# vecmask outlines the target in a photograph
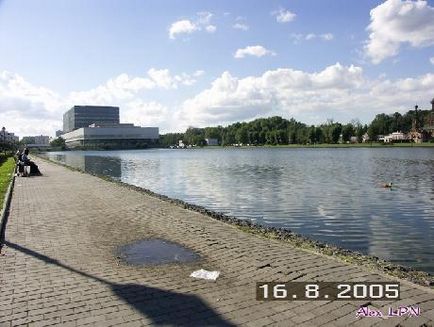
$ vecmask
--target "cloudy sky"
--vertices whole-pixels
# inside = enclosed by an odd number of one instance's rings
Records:
[[[161,133],[183,131],[189,126],[204,127],[278,115],[317,125],[330,118],[344,123],[356,118],[363,122],[370,122],[378,112],[405,112],[417,103],[423,108],[431,108],[429,103],[434,96],[434,1],[390,0],[385,1],[311,0],[278,1],[274,0],[146,0],[37,0],[0,0],[0,124],[20,136],[43,134],[53,136],[56,129],[62,129],[62,114],[73,105],[116,105],[120,107],[121,121],[144,126],[159,126]]]

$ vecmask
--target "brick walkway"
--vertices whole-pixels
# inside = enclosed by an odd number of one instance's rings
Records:
[[[432,326],[434,318],[434,291],[401,281],[401,300],[397,302],[372,302],[370,307],[385,311],[389,306],[418,305],[423,313],[421,317],[367,318],[356,318],[356,311],[364,302],[345,301],[261,302],[255,300],[255,281],[365,281],[388,281],[384,276],[322,256],[305,252],[280,242],[266,239],[242,232],[235,227],[146,195],[88,175],[71,171],[59,166],[40,161],[40,167],[44,177],[16,178],[6,238],[5,256],[0,258],[0,327],[21,325],[40,326],[59,324],[63,326],[82,326],[87,325],[110,326],[170,325],[183,326],[266,326],[397,326]],[[118,246],[146,238],[161,238],[182,244],[201,255],[202,261],[187,264],[140,267],[129,266],[119,262],[114,253]],[[199,268],[222,271],[216,282],[193,279],[188,274]]]

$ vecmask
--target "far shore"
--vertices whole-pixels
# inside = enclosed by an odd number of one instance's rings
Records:
[[[232,145],[224,146],[219,145],[213,146],[196,146],[189,148],[183,148],[186,149],[202,149],[206,148],[213,149],[241,148],[241,149],[258,148],[398,148],[434,148],[434,143],[429,142],[419,143],[385,143],[373,142],[371,143],[361,143],[339,144],[298,144],[276,145],[242,145],[236,146]],[[117,148],[113,149],[93,148],[61,149],[58,148],[32,149],[38,152],[49,152],[72,151],[102,151],[125,150],[141,150],[164,149],[169,149],[169,147],[151,147],[153,148],[121,149]],[[182,148],[173,148],[176,149],[184,149]]]
[[[395,143],[387,144],[375,142],[370,143],[365,143],[343,144],[326,144],[328,143],[320,144],[299,144],[277,145],[258,145],[228,146],[205,146],[208,148],[369,148],[373,147],[380,148],[411,147],[434,147],[434,143],[424,142],[426,143]]]

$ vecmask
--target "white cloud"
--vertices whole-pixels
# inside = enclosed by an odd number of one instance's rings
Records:
[[[181,20],[173,23],[171,25],[169,29],[169,36],[171,39],[175,39],[175,37],[179,34],[188,34],[193,33],[193,32],[198,30],[199,28],[198,26],[189,20]]]
[[[246,56],[252,56],[261,57],[267,55],[276,55],[274,52],[267,49],[262,46],[258,45],[254,45],[256,46],[246,46],[248,47],[242,49],[238,49],[234,55],[234,57],[238,59],[243,58]]]
[[[183,117],[183,125],[206,126],[220,124],[226,124],[238,121],[273,115],[280,115],[286,117],[294,117],[308,123],[319,123],[329,117],[333,117],[338,120],[357,117],[364,119],[372,119],[376,113],[384,112],[389,113],[399,110],[404,112],[410,109],[417,102],[431,99],[434,86],[434,74],[428,74],[415,78],[401,79],[393,81],[384,79],[370,80],[363,76],[363,71],[361,67],[353,66],[344,66],[338,63],[317,72],[311,73],[285,68],[268,71],[260,76],[251,76],[243,78],[238,78],[226,71],[212,83],[211,87],[184,102],[178,117]],[[312,116],[319,117],[320,121],[314,122],[310,121]]]
[[[178,35],[185,34],[190,34],[194,32],[204,30],[209,33],[213,33],[216,31],[217,27],[211,23],[212,18],[214,15],[209,12],[198,12],[197,16],[194,20],[192,19],[185,19],[177,21],[171,24],[169,28],[169,37],[174,40]]]
[[[326,41],[330,41],[334,39],[334,35],[332,33],[318,34],[310,33],[305,36],[305,40],[321,39],[322,40]]]
[[[434,65],[434,57],[432,57],[428,60],[430,60],[430,63]]]
[[[61,96],[50,89],[33,85],[17,74],[6,72],[0,72],[0,116],[3,124],[8,130],[21,136],[42,134],[53,135],[55,130],[62,128],[62,114],[74,104],[103,104],[120,106],[121,121],[134,123],[145,126],[159,126],[162,132],[183,131],[188,126],[207,126],[276,115],[288,118],[292,117],[307,123],[320,123],[331,117],[338,121],[344,122],[356,117],[365,122],[372,120],[377,113],[405,112],[418,103],[422,109],[429,108],[434,86],[434,73],[413,77],[392,80],[383,75],[371,80],[365,76],[362,68],[357,66],[345,66],[337,63],[316,72],[309,72],[287,68],[282,68],[266,71],[262,75],[240,78],[228,72],[224,72],[206,89],[187,99],[179,98],[170,93],[170,104],[152,98],[155,93],[150,91],[158,90],[170,92],[185,85],[189,85],[205,73],[200,70],[190,73],[171,74],[169,70],[151,68],[144,77],[132,77],[122,73],[96,88],[82,92],[74,92]]]
[[[59,125],[59,120],[62,116],[57,113],[57,108],[61,105],[62,101],[59,95],[47,88],[35,86],[28,82],[21,76],[10,72],[4,71],[0,73],[0,114],[2,126],[5,126],[7,130],[21,136],[41,134],[42,130],[50,129],[54,132]]]
[[[151,79],[154,83],[154,87],[160,87],[166,89],[172,88],[176,88],[177,84],[175,80],[171,75],[168,69],[160,69],[160,70],[153,68],[152,68],[148,70],[148,74]]]
[[[294,40],[294,43],[297,43],[303,39],[307,41],[318,39],[325,41],[330,41],[334,39],[334,35],[331,33],[317,34],[313,33],[305,34],[307,35],[301,34],[293,33],[289,36]]]
[[[216,30],[216,26],[214,25],[207,25],[209,26],[205,26],[207,27],[205,28],[208,33],[214,33]]]
[[[198,12],[197,14],[199,18],[198,19],[198,24],[203,25],[209,25],[213,16],[215,16],[212,13],[208,12]]]
[[[293,39],[293,43],[296,44],[298,44],[300,40],[302,40],[304,37],[304,35],[300,33],[292,33],[290,36],[291,39]]]
[[[426,47],[434,44],[434,7],[429,6],[426,1],[398,0],[388,0],[371,10],[370,14],[371,18],[371,22],[367,28],[370,33],[369,38],[364,48],[366,54],[374,64],[378,64],[386,58],[396,56],[399,52],[401,44],[408,44],[413,47]]]
[[[324,40],[327,41],[333,40],[334,39],[334,35],[331,33],[327,33],[325,34],[321,34],[319,37]]]
[[[148,90],[157,89],[163,89],[167,90],[172,89],[176,89],[181,85],[185,85],[187,86],[195,84],[197,80],[196,78],[201,76],[204,73],[201,71],[197,71],[192,74],[183,73],[179,75],[172,75],[168,69],[160,69],[150,68],[147,73],[147,77],[131,77],[126,74],[121,74],[114,78],[110,79],[104,84],[100,85],[93,89],[87,91],[77,92],[71,92],[71,97],[82,103],[94,103],[107,105],[115,101],[121,101],[133,98],[137,93]]]
[[[130,122],[134,122],[135,125],[142,126],[159,126],[167,124],[170,114],[169,109],[165,106],[158,102],[154,101],[146,102],[140,99],[135,99],[127,103],[121,108],[120,113],[121,117],[121,121]]]
[[[233,26],[234,29],[239,29],[245,31],[249,30],[249,26],[243,23],[235,23]]]
[[[204,75],[205,71],[203,70],[198,70],[194,72],[193,75],[195,77],[199,77],[203,75]]]
[[[122,74],[110,79],[105,83],[89,90],[77,92],[71,92],[65,96],[61,96],[47,88],[35,86],[28,82],[20,75],[4,71],[0,73],[0,115],[3,125],[10,131],[20,136],[41,134],[53,135],[55,130],[62,128],[62,117],[64,112],[74,105],[84,104],[101,105],[117,105],[121,107],[121,112],[128,117],[133,117],[136,111],[130,111],[133,105],[135,109],[145,113],[147,118],[143,122],[151,123],[157,120],[157,111],[163,114],[161,119],[170,120],[172,116],[167,112],[167,108],[162,105],[158,106],[156,102],[146,102],[142,101],[143,92],[156,89],[167,90],[173,90],[183,86],[187,86],[195,84],[198,78],[204,74],[203,70],[198,70],[191,74],[183,73],[174,75],[167,69],[160,69],[150,68],[146,77],[131,77],[126,74]],[[160,123],[164,127],[166,123]]]
[[[296,14],[291,12],[291,11],[285,9],[281,9],[279,10],[271,13],[276,17],[276,21],[280,23],[285,23],[293,21],[296,17]]]

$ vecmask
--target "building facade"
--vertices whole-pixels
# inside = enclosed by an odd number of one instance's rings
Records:
[[[432,108],[431,107],[431,111],[426,118],[425,122],[424,123],[423,129],[425,132],[428,139],[434,138],[434,98],[430,101]]]
[[[6,143],[14,143],[18,142],[19,139],[18,136],[15,136],[14,133],[10,132],[7,131],[5,127],[3,127],[0,131],[0,140]]]
[[[149,147],[158,144],[159,136],[159,127],[143,127],[135,126],[132,124],[120,124],[108,125],[106,124],[100,125],[93,124],[87,127],[83,127],[62,135],[68,148],[76,148],[113,149],[120,149],[143,148]]]
[[[74,106],[63,115],[63,132],[67,133],[82,127],[87,127],[92,124],[109,124],[107,125],[119,124],[119,107],[105,106]]]
[[[0,131],[0,137],[1,147],[2,149],[9,145],[18,143],[19,139],[18,136],[15,136],[14,133],[8,132],[5,127],[1,127],[3,128]]]
[[[23,143],[27,146],[25,147],[49,147],[50,137],[48,136],[41,135],[37,136],[26,136],[21,139],[22,143]]]
[[[399,142],[408,141],[409,139],[408,135],[402,132],[398,131],[397,131],[385,136],[384,137],[384,142],[387,143]]]

